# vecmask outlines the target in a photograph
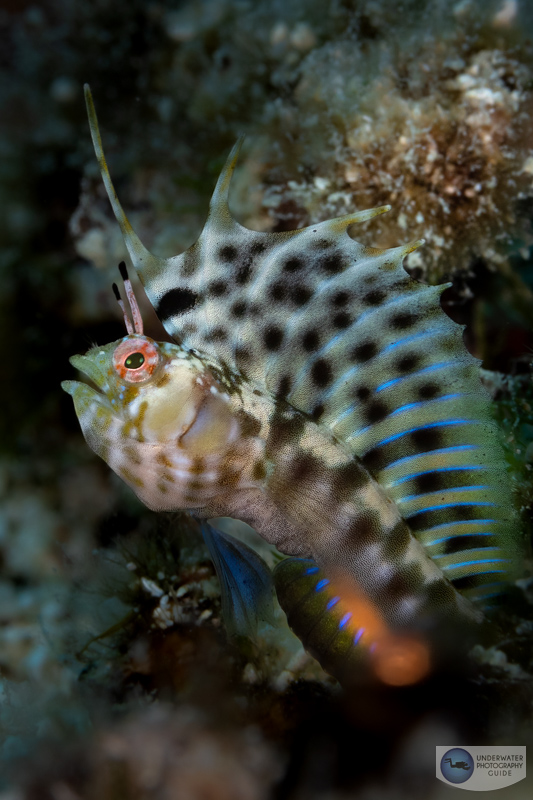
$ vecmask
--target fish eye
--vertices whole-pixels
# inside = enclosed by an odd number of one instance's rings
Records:
[[[145,358],[141,352],[135,352],[130,355],[125,359],[124,364],[127,369],[132,370],[139,369],[145,362]]]
[[[133,336],[124,339],[116,348],[113,355],[113,366],[116,372],[123,381],[134,384],[146,382],[150,379],[161,362],[161,356],[158,346],[149,338],[142,336]]]

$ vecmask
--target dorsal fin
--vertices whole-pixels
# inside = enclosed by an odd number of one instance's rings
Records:
[[[215,188],[206,225],[196,243],[183,254],[165,260],[151,256],[133,233],[116,197],[105,163],[92,101],[87,89],[88,106],[95,147],[108,193],[136,268],[164,326],[177,341],[209,357],[229,379],[272,395],[274,412],[283,401],[312,419],[362,462],[387,493],[431,556],[455,585],[483,602],[512,572],[518,550],[511,486],[486,394],[480,385],[478,363],[465,349],[461,329],[440,308],[440,296],[445,286],[425,286],[411,279],[401,265],[406,255],[422,243],[416,242],[386,250],[367,247],[348,236],[347,228],[389,210],[388,205],[282,233],[267,233],[248,230],[233,220],[228,209],[228,191],[240,144],[234,147]]]
[[[97,117],[89,84],[84,84],[84,91],[92,141],[104,184],[115,216],[119,225],[132,262],[142,281],[146,270],[155,273],[164,268],[166,262],[150,253],[133,230],[119,200],[112,182],[103,150]]]
[[[208,219],[213,219],[220,225],[226,224],[229,227],[234,227],[236,223],[231,214],[229,208],[229,193],[231,181],[239,155],[244,140],[244,136],[240,136],[230,153],[219,176],[212,196],[210,201]]]

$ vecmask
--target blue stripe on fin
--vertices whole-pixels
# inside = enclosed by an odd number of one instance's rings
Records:
[[[488,467],[477,465],[464,465],[460,466],[453,466],[436,468],[409,474],[401,478],[399,478],[387,484],[387,488],[393,488],[415,478],[435,473],[439,473],[457,471],[467,471],[482,470],[487,471]],[[416,456],[418,459],[419,455]]]
[[[353,615],[352,616],[352,612],[346,612],[342,618],[339,623],[339,629],[343,629],[348,623],[351,619]]]
[[[440,362],[422,369],[394,379],[392,379],[375,388],[375,392],[378,393],[390,387],[408,379],[449,367],[457,366],[457,361],[448,361],[446,362]]]
[[[433,546],[441,543],[447,541],[454,539],[458,539],[462,537],[481,536],[496,536],[495,532],[475,532],[467,532],[456,534],[452,534],[449,536],[440,538],[430,542],[424,544],[428,547]]]
[[[474,548],[470,548],[466,551],[460,551],[454,555],[463,555],[469,551],[473,550],[477,554],[490,553],[495,556],[497,551],[498,555],[502,552],[500,547],[497,545],[491,545],[487,546],[479,546]],[[443,553],[432,556],[433,560],[437,561],[444,558],[450,558],[452,554]],[[476,561],[469,562],[470,564],[483,563],[482,561]],[[458,564],[452,564],[449,566],[458,566]]]
[[[412,428],[400,432],[384,439],[375,444],[372,449],[376,449],[397,440],[402,437],[418,431],[431,429],[433,428],[464,424],[480,424],[480,421],[475,419],[461,419],[443,420]],[[347,441],[353,438],[353,434],[347,438]]]
[[[497,558],[492,559],[483,559],[471,561],[450,564],[441,566],[440,569],[444,570],[464,568],[465,567],[475,566],[479,564],[511,563],[511,559]],[[505,570],[491,570],[486,572],[482,574],[490,574],[493,572],[505,572]]]
[[[496,507],[497,504],[487,501],[461,501],[463,502],[449,503],[439,505],[431,506],[418,510],[406,515],[406,519],[410,519],[420,514],[432,511],[440,510],[448,508],[469,506],[483,506]]]
[[[383,348],[378,355],[384,354],[398,347],[421,339],[433,337],[447,331],[442,327],[440,328],[433,328],[403,338],[395,341]]]
[[[470,525],[480,524],[482,525],[501,524],[503,520],[491,519],[473,519],[471,520],[461,520],[445,522],[418,532],[418,535],[426,534],[449,527],[454,527],[467,524]]]
[[[388,470],[392,470],[405,463],[424,457],[436,456],[448,453],[457,452],[462,452],[480,449],[480,445],[470,444],[463,445],[458,445],[426,452],[405,456],[387,465],[381,472],[381,475]]]
[[[426,407],[442,402],[460,397],[465,396],[465,393],[455,393],[453,394],[445,395],[429,400],[413,402],[399,407],[392,412],[388,417],[393,417],[405,412],[416,408],[420,409]]]
[[[492,488],[492,487],[485,485],[471,485],[473,486],[455,487],[424,493],[417,495],[411,495],[399,498],[398,503],[405,503],[423,499],[424,497],[428,498],[437,495],[444,495],[452,493],[459,493],[468,491],[485,490]]]
[[[360,628],[354,635],[353,644],[356,645],[358,644],[360,640],[363,635],[365,630],[364,628]]]

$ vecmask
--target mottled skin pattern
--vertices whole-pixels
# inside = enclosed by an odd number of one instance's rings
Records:
[[[238,153],[234,150],[217,184],[206,225],[197,243],[182,255],[164,260],[151,255],[133,232],[116,197],[104,159],[92,99],[87,94],[91,129],[104,181],[134,265],[157,312],[176,344],[158,344],[160,360],[152,373],[132,383],[112,359],[121,342],[94,349],[71,362],[91,377],[100,391],[68,381],[85,438],[151,509],[189,509],[204,517],[226,515],[244,520],[285,553],[314,559],[329,580],[364,593],[389,629],[427,630],[441,615],[477,619],[489,599],[500,592],[514,572],[518,555],[510,485],[487,398],[479,382],[477,361],[464,348],[461,329],[441,311],[439,299],[445,286],[431,287],[415,283],[402,268],[403,257],[421,243],[384,251],[365,247],[348,236],[347,227],[389,209],[375,209],[284,234],[262,233],[246,230],[231,218],[227,202],[230,179]],[[125,337],[135,352],[149,340],[136,334]]]

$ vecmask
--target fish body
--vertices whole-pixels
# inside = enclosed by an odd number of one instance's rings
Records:
[[[217,183],[205,227],[197,242],[183,254],[164,260],[150,254],[132,230],[117,199],[104,159],[92,98],[86,92],[91,130],[104,181],[133,263],[151,301],[175,344],[157,343],[137,332],[71,360],[98,388],[70,381],[63,386],[71,393],[86,441],[131,487],[145,504],[156,510],[188,509],[201,518],[229,516],[244,520],[284,553],[298,558],[281,563],[274,574],[278,593],[296,631],[321,640],[312,648],[327,661],[339,646],[347,661],[349,646],[413,631],[431,639],[443,619],[475,621],[515,575],[520,555],[510,481],[487,397],[479,379],[478,363],[463,345],[462,330],[440,308],[440,295],[446,287],[417,284],[402,268],[403,258],[421,243],[385,250],[366,247],[348,236],[348,226],[389,210],[386,206],[283,233],[254,232],[239,225],[228,211],[228,191],[239,148],[233,151]],[[319,635],[318,619],[326,614],[329,634]],[[326,586],[336,590],[319,613]],[[308,582],[320,571],[319,589]]]

